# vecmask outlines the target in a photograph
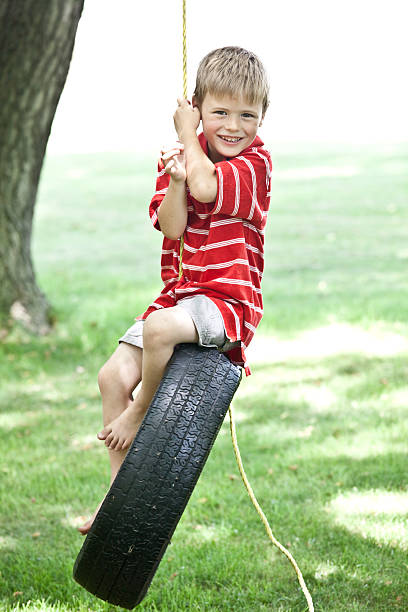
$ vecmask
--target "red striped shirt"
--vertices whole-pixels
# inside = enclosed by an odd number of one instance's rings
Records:
[[[240,346],[226,353],[233,362],[245,368],[246,374],[251,374],[245,355],[245,351],[262,317],[263,309],[261,282],[264,266],[264,234],[270,199],[270,186],[272,167],[270,155],[263,147],[261,139],[257,136],[251,145],[238,156],[215,164],[218,188],[215,203],[203,203],[194,199],[187,190],[188,221],[184,234],[184,250],[182,258],[183,276],[179,279],[179,262],[180,242],[163,237],[161,272],[164,288],[158,297],[138,319],[145,319],[153,310],[174,306],[179,299],[197,294],[207,295],[219,309],[223,318],[227,335],[231,342],[240,341]],[[170,178],[159,161],[155,193],[150,204],[149,213],[154,227],[160,230],[157,213],[169,185]],[[208,156],[207,143],[203,134],[199,134],[199,143]]]

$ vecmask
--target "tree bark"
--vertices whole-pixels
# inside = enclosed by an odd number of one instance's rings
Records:
[[[26,328],[36,333],[46,333],[50,327],[49,305],[47,299],[37,285],[31,257],[31,245],[32,223],[38,185],[46,147],[57,105],[66,80],[84,0],[0,0],[0,319],[12,317],[20,321]]]

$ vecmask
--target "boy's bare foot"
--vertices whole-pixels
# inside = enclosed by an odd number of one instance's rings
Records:
[[[134,400],[121,414],[97,434],[98,440],[105,440],[105,445],[111,450],[121,451],[128,448],[132,442],[138,430],[145,415],[146,411],[138,406]]]
[[[83,525],[78,527],[78,531],[83,535],[87,535],[87,534],[90,530],[98,512],[103,502],[103,499],[102,501],[98,506],[94,513]]]

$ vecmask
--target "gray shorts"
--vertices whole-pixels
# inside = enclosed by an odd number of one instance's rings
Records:
[[[199,337],[198,344],[205,347],[216,347],[220,352],[225,352],[240,345],[240,342],[231,342],[227,337],[222,316],[220,312],[212,300],[203,295],[186,297],[176,303],[190,314],[196,328]],[[143,329],[144,321],[138,320],[133,324],[119,340],[119,342],[124,342],[138,347],[143,348]]]

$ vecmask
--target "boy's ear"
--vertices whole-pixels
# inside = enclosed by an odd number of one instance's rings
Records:
[[[193,95],[192,98],[192,106],[194,107],[198,107],[199,109],[199,106],[196,96]]]

